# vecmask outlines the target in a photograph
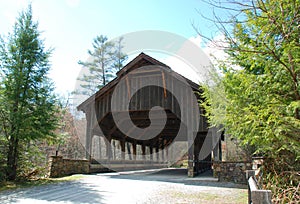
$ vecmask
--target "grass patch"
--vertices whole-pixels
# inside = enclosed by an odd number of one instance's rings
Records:
[[[75,174],[77,175],[73,175],[59,178],[48,178],[54,181],[75,181],[81,179],[85,177],[85,175],[79,174]]]
[[[37,186],[52,184],[63,182],[74,181],[84,178],[84,175],[70,175],[72,176],[68,176],[59,178],[46,178],[34,180],[23,180],[11,182],[12,181],[0,182],[0,191],[3,191],[12,189],[23,188],[27,188]]]
[[[164,199],[164,196],[167,195],[169,200],[168,199],[168,203],[170,201],[176,203],[196,203],[194,204],[201,203],[224,204],[234,203],[237,204],[242,204],[247,203],[247,191],[245,190],[238,191],[234,193],[231,195],[226,194],[222,195],[223,194],[216,193],[198,192],[200,193],[194,192],[182,192],[177,190],[169,189],[171,190],[166,190],[159,193],[162,198],[160,199]]]
[[[236,201],[239,203],[243,203],[248,202],[248,193],[242,192],[240,192],[237,196]]]
[[[175,199],[176,200],[185,202],[188,201],[208,201],[212,201],[218,198],[218,196],[213,194],[207,193],[202,193],[204,192],[198,193],[186,193],[172,190],[172,191],[163,192],[164,195],[167,195]]]

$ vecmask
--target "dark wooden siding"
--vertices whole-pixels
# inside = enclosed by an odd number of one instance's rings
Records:
[[[161,67],[155,67],[157,68],[150,67],[146,67],[133,73],[129,73],[123,77],[118,86],[118,92],[116,95],[115,101],[111,101],[113,92],[115,91],[116,86],[109,89],[106,93],[95,99],[95,107],[98,123],[106,115],[111,112],[111,103],[118,103],[118,111],[126,111],[129,104],[129,111],[140,111],[149,110],[155,106],[159,106],[167,110],[169,110],[179,118],[183,117],[181,113],[185,114],[184,118],[190,118],[190,123],[194,123],[193,118],[189,117],[193,114],[191,106],[196,105],[192,103],[192,98],[188,93],[187,89],[192,86],[187,87],[187,83],[182,83],[174,74],[174,72],[171,73]],[[199,127],[199,131],[207,131],[207,123],[204,117],[200,116]],[[179,96],[178,101],[173,93]],[[197,91],[196,87],[192,87],[193,91]],[[127,103],[130,95],[132,95],[129,103]],[[198,106],[200,114],[202,112]],[[199,98],[197,93],[195,96]],[[197,124],[193,124],[194,127]]]

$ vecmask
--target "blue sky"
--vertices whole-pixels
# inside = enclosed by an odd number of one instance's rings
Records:
[[[198,10],[203,14],[210,17],[213,9],[206,4],[198,0],[168,0],[162,1],[156,0],[146,1],[130,0],[126,1],[106,0],[33,0],[29,1],[25,0],[0,0],[0,35],[5,35],[12,30],[13,24],[20,11],[27,7],[28,3],[32,2],[33,13],[34,19],[39,21],[39,30],[43,31],[42,36],[45,40],[46,46],[55,48],[51,59],[52,67],[50,77],[54,80],[58,92],[64,93],[73,91],[76,79],[79,73],[81,68],[76,62],[87,59],[87,50],[91,48],[91,44],[94,37],[101,34],[105,35],[110,39],[132,32],[146,30],[158,30],[170,32],[195,41],[196,43],[200,45],[201,40],[192,26],[192,22],[206,35],[215,35],[213,27],[203,20],[197,11]]]

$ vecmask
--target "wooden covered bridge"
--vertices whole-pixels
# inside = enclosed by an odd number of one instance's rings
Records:
[[[201,99],[198,94],[199,90],[199,85],[187,79],[175,72],[168,66],[145,54],[141,53],[118,72],[117,77],[77,107],[81,111],[85,112],[87,123],[86,136],[85,140],[87,153],[87,158],[91,160],[91,165],[101,164],[113,169],[137,169],[165,167],[185,153],[188,155],[188,176],[194,176],[200,172],[211,168],[212,155],[215,160],[221,159],[220,140],[211,155],[213,134],[209,133],[207,121],[205,117],[201,115],[203,112],[198,103]],[[204,158],[198,156],[203,144],[207,145],[210,151]],[[174,144],[184,144],[182,146]],[[181,155],[182,151],[186,151]]]

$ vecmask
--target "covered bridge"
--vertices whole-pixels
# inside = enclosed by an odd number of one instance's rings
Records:
[[[85,112],[87,123],[86,136],[85,140],[87,153],[87,158],[91,160],[91,165],[101,164],[113,169],[133,169],[154,168],[166,166],[176,159],[184,151],[183,147],[186,147],[186,152],[188,156],[188,176],[194,176],[200,172],[211,168],[213,136],[209,131],[206,118],[202,115],[203,111],[199,106],[198,102],[202,102],[199,96],[199,85],[173,71],[170,67],[143,53],[141,53],[118,72],[117,77],[77,107],[81,111]],[[218,140],[213,152],[214,160],[221,159],[220,141]],[[201,150],[204,143],[210,151],[203,157],[199,156],[200,148]],[[92,153],[94,148],[99,148],[97,158]],[[98,138],[99,144],[95,145],[94,138]],[[185,143],[185,146],[174,145],[181,142]],[[101,143],[105,145],[105,154]]]

